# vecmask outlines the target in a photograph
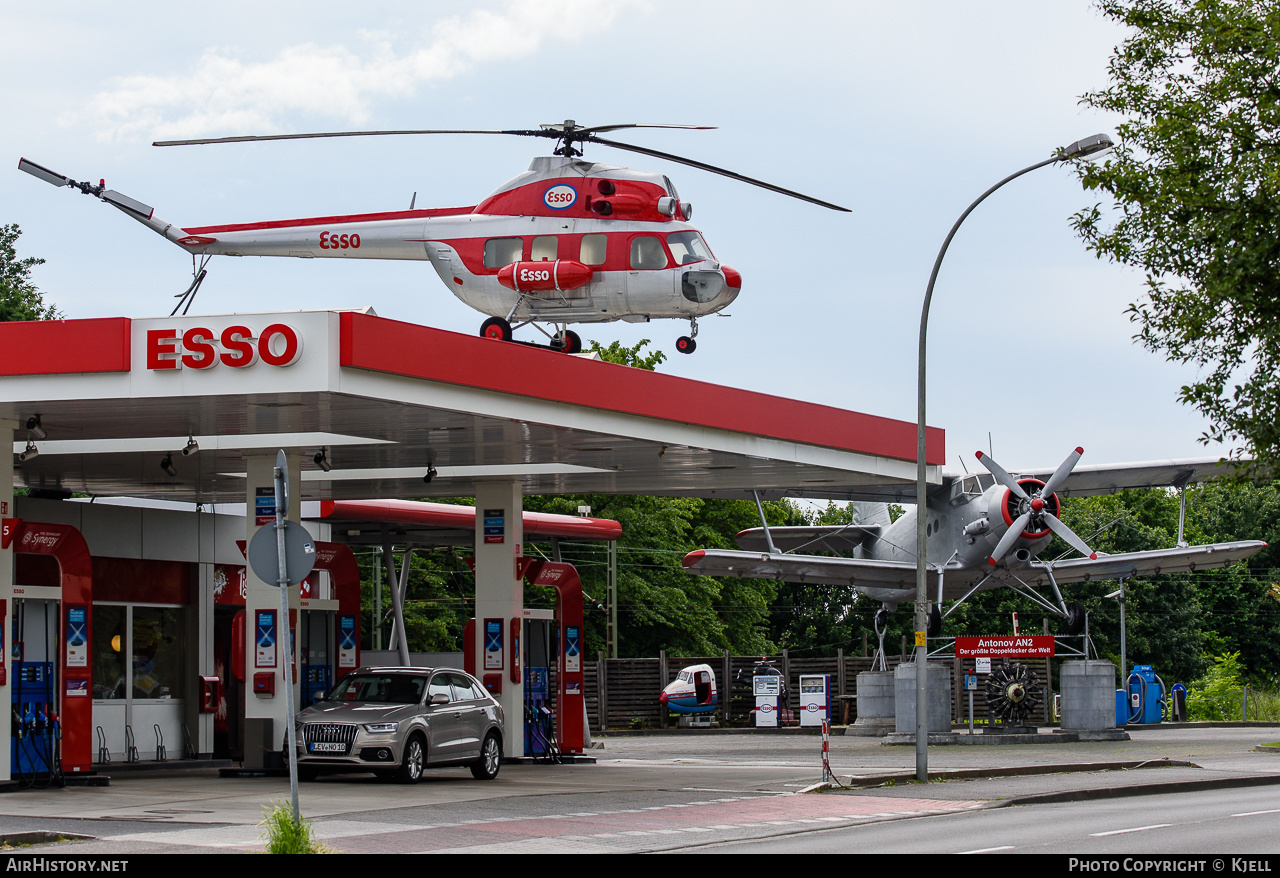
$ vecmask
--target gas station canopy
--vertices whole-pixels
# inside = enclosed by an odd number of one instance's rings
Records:
[[[304,451],[300,496],[311,501],[472,495],[480,479],[518,479],[525,494],[604,493],[705,496],[798,496],[841,499],[915,481],[915,424],[381,318],[367,311],[314,311],[135,319],[113,318],[0,324],[0,417],[16,422],[14,452],[27,455],[16,467],[15,483],[38,492],[118,495],[199,502],[244,502],[248,457],[287,447]],[[927,459],[931,481],[937,480],[944,455],[942,431],[930,428]]]

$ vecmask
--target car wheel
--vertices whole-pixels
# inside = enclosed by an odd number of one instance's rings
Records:
[[[485,780],[493,780],[497,775],[501,766],[502,749],[499,737],[495,734],[490,734],[484,741],[481,750],[481,757],[471,765],[471,772],[476,779]]]
[[[406,784],[416,784],[421,778],[425,762],[425,750],[422,738],[416,735],[407,740],[400,768],[396,776],[397,781]]]

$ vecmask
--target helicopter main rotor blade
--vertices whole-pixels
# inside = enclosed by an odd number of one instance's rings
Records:
[[[851,213],[850,209],[791,190],[715,166],[665,152],[609,140],[592,135],[574,139],[586,142],[591,142],[682,164],[762,188],[833,210]]]
[[[551,131],[531,130],[477,130],[455,129],[420,129],[416,130],[379,130],[336,132],[319,132],[294,134],[229,136],[230,137],[159,141],[153,142],[153,146],[161,147],[231,143],[278,141],[343,137],[432,134],[494,134],[524,136],[546,137],[558,139],[561,135]]]
[[[717,126],[674,124],[632,123],[618,124],[584,127],[577,130],[583,134],[593,135],[603,132],[625,129],[638,128],[678,129],[691,130],[717,130]]]

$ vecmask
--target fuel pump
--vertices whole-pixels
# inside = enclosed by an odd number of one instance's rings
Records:
[[[59,606],[56,600],[14,599],[11,646],[11,707],[12,713],[11,776],[25,787],[46,787],[56,782],[61,784],[60,724],[57,693]]]
[[[1135,665],[1126,682],[1128,697],[1128,724],[1148,724],[1161,722],[1164,714],[1167,690],[1162,680],[1149,665]]]

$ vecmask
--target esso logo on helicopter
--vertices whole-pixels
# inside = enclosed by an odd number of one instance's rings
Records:
[[[360,234],[337,234],[326,231],[320,234],[318,246],[322,249],[359,249],[361,245]]]
[[[286,367],[298,362],[302,351],[302,340],[296,330],[284,323],[267,325],[256,337],[248,327],[241,325],[228,326],[219,333],[204,327],[196,327],[182,331],[175,329],[148,330],[146,336],[146,369],[158,371],[176,370],[184,368],[207,370],[220,364],[233,368],[245,368],[261,361],[269,366]]]
[[[574,188],[566,184],[561,184],[550,188],[544,193],[543,200],[548,207],[555,210],[562,210],[571,206],[576,202],[578,194]]]
[[[551,279],[551,271],[544,269],[521,269],[518,274],[519,279],[522,283],[527,282],[546,281]]]

